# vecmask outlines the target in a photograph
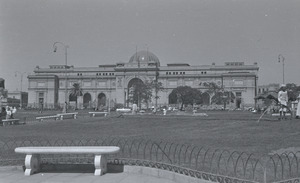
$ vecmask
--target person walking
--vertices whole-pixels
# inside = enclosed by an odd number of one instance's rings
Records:
[[[288,106],[287,107],[288,99],[288,94],[286,90],[286,85],[282,84],[280,88],[278,94],[278,99],[280,106],[279,113],[280,111],[280,116],[279,120],[286,119],[286,114]]]

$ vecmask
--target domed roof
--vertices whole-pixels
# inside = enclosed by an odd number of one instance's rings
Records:
[[[151,52],[147,51],[143,51],[145,50],[141,51],[136,52],[138,53],[133,54],[129,61],[129,63],[148,62],[154,62],[159,64],[160,63],[158,57]]]

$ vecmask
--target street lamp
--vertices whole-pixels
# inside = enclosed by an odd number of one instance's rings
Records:
[[[65,55],[65,111],[64,111],[66,114],[67,110],[67,50],[69,47],[69,46],[61,42],[55,42],[53,45],[54,52],[58,51],[57,50],[57,45],[59,44],[63,46],[64,47]]]
[[[279,64],[281,61],[283,65],[283,84],[285,84],[284,73],[284,63],[285,59],[280,53],[278,56],[278,60]]]
[[[27,73],[26,72],[22,72],[16,71],[15,73],[15,77],[17,77],[17,75],[19,72],[21,79],[20,94],[20,107],[22,110],[22,101],[23,103],[22,98],[22,87],[23,83],[22,85],[23,81],[23,75]]]

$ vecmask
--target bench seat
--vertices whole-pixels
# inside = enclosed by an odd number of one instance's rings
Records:
[[[131,112],[131,109],[126,108],[122,108],[120,109],[116,109],[116,112],[124,113],[128,113]]]
[[[4,126],[11,125],[15,125],[19,124],[19,121],[21,120],[17,119],[3,119],[2,122],[3,127]]]
[[[78,112],[73,112],[75,113],[65,113],[57,114],[58,117],[62,120],[63,120],[65,116],[70,116],[74,119],[77,119]]]
[[[21,153],[26,154],[25,161],[25,165],[26,169],[25,172],[25,176],[29,176],[36,172],[38,172],[40,168],[40,154],[90,154],[95,155],[94,162],[95,170],[94,175],[98,175],[100,176],[107,172],[107,164],[106,155],[110,154],[114,154],[120,152],[120,148],[116,146],[51,146],[47,147],[43,146],[44,147],[19,147],[15,149],[16,154],[17,153]]]
[[[59,116],[58,115],[54,115],[52,116],[44,116],[36,117],[36,120],[39,120],[40,122],[44,120],[45,119],[53,119],[58,120],[59,118]]]
[[[89,116],[95,117],[97,113],[98,114],[104,114],[105,118],[107,116],[108,112],[87,112],[91,115]]]

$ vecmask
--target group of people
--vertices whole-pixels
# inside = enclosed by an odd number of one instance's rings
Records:
[[[280,109],[279,110],[280,116],[279,120],[286,119],[286,113],[289,111],[291,111],[288,106],[288,102],[289,98],[288,97],[288,93],[286,89],[286,85],[282,84],[278,93],[278,101],[280,105]],[[298,103],[296,113],[296,118],[299,119],[300,117],[300,93],[298,97],[297,96]]]
[[[4,119],[13,119],[14,117],[14,115],[17,111],[16,107],[12,107],[6,106],[7,107],[2,107],[0,116],[1,120]]]

